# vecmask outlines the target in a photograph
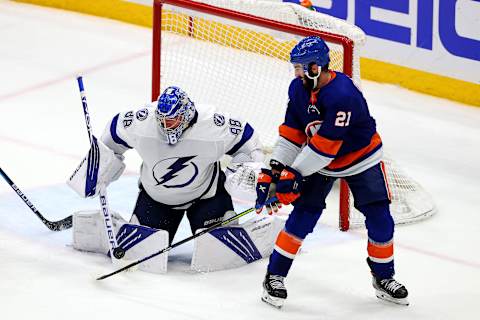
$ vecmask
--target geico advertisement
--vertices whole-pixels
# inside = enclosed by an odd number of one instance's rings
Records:
[[[367,42],[359,54],[363,57],[469,82],[475,84],[480,84],[480,0],[266,0],[276,2],[310,3],[314,10],[345,20],[360,27],[367,34]],[[154,0],[123,0],[123,2],[140,4],[151,7]],[[221,3],[235,0],[217,0]]]
[[[362,50],[361,56],[454,78],[479,84],[480,80],[480,0],[310,0],[315,10],[340,18],[358,26],[367,34],[367,44]],[[286,0],[286,2],[299,3],[299,0]]]

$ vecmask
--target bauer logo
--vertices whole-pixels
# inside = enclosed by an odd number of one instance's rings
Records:
[[[69,180],[71,181],[75,176],[81,168],[83,164],[87,161],[87,157],[85,157],[81,162],[79,166],[78,166],[70,177]]]
[[[248,234],[243,228],[222,228],[211,231],[210,234],[215,237],[248,263],[253,262],[262,258],[260,253]]]
[[[14,184],[11,184],[12,187],[26,204],[35,212],[37,212],[37,210],[34,205],[30,202],[20,189]]]

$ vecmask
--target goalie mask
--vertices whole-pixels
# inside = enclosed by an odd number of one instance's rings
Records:
[[[183,133],[192,123],[196,115],[196,110],[194,104],[183,90],[178,87],[170,86],[159,96],[156,111],[156,118],[162,131],[166,136],[168,144],[172,145],[177,143],[180,137]]]
[[[317,86],[321,67],[327,66],[330,62],[329,53],[329,49],[325,42],[319,36],[310,36],[301,40],[292,50],[290,54],[290,62],[293,64],[299,64],[303,66],[305,84],[309,90],[313,90]],[[318,66],[318,70],[315,70],[314,64]]]

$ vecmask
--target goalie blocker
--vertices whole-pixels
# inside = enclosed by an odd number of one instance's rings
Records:
[[[92,136],[92,143],[87,155],[81,162],[69,179],[67,183],[73,190],[83,198],[90,197],[95,197],[99,192],[101,185],[107,186],[112,182],[118,179],[125,169],[125,165],[123,162],[123,156],[116,154],[101,141],[94,136]]]

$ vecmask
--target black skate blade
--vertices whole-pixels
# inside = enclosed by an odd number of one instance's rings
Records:
[[[408,306],[409,304],[408,298],[394,298],[387,294],[377,290],[376,293],[377,298],[390,302],[401,305]]]
[[[261,298],[262,301],[278,309],[280,309],[282,308],[285,301],[285,299],[281,298],[274,297],[268,294],[268,293],[265,289]]]

